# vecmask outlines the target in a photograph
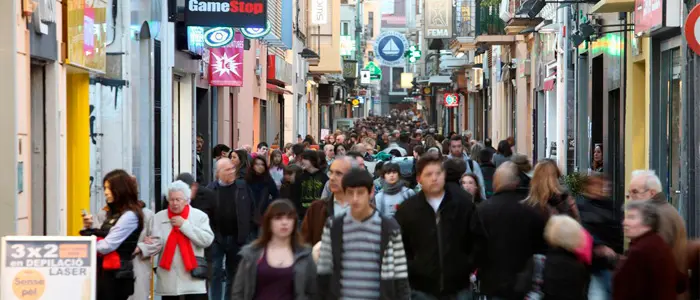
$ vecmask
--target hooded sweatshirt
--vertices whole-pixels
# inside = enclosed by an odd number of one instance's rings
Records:
[[[294,194],[292,198],[293,202],[297,205],[297,209],[301,218],[305,215],[307,207],[310,207],[311,203],[315,200],[321,199],[322,193],[329,178],[323,171],[319,170],[313,173],[306,171],[299,175],[295,182],[295,188],[292,190]]]

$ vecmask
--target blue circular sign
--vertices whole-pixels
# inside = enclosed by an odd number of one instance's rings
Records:
[[[404,53],[407,48],[408,42],[403,34],[392,31],[384,32],[377,38],[375,43],[376,47],[375,53],[380,64],[386,66],[393,66],[402,65],[404,62]]]

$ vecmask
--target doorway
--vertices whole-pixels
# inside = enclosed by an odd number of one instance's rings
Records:
[[[593,166],[593,147],[598,144],[602,145],[603,155],[603,160],[607,157],[604,153],[608,153],[607,144],[603,144],[604,108],[603,98],[604,100],[604,81],[606,77],[604,75],[604,66],[603,55],[600,55],[592,59],[591,78],[591,97],[588,106],[588,110],[590,113],[590,122],[589,126],[590,130],[590,140],[588,144],[583,146],[588,148],[590,165]],[[604,166],[603,172],[607,171]]]
[[[659,88],[660,92],[658,113],[660,114],[658,123],[659,155],[660,155],[658,168],[665,193],[669,196],[669,200],[676,208],[680,202],[680,184],[681,164],[680,155],[683,131],[682,133],[683,123],[681,109],[682,94],[681,70],[683,69],[681,65],[681,52],[680,48],[673,48],[661,52],[660,77],[660,83]]]
[[[31,141],[31,152],[30,156],[31,166],[31,231],[32,235],[46,235],[47,231],[46,224],[46,208],[47,204],[46,189],[46,99],[46,71],[44,62],[37,61],[33,61],[30,68],[31,98],[31,105],[30,109],[31,117],[30,131]]]

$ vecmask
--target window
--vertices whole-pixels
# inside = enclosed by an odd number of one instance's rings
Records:
[[[401,75],[404,71],[404,67],[394,67],[396,68],[392,68],[392,83],[391,92],[406,92],[404,91],[406,90],[401,87]]]
[[[261,99],[260,102],[260,119],[259,123],[260,127],[259,129],[260,141],[263,142],[268,142],[267,137],[267,101]]]
[[[373,38],[373,32],[374,16],[374,12],[368,12],[368,21],[367,30],[369,38]]]
[[[349,31],[349,22],[343,21],[345,22],[341,22],[341,36],[348,36],[350,35]]]

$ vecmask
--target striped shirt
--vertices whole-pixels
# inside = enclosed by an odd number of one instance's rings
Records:
[[[358,221],[353,218],[350,213],[346,214],[343,220],[343,248],[341,261],[342,269],[340,276],[341,280],[341,299],[360,299],[364,300],[379,299],[380,295],[380,288],[381,270],[380,266],[381,256],[380,250],[381,236],[381,218],[376,211],[369,218],[363,221]]]

